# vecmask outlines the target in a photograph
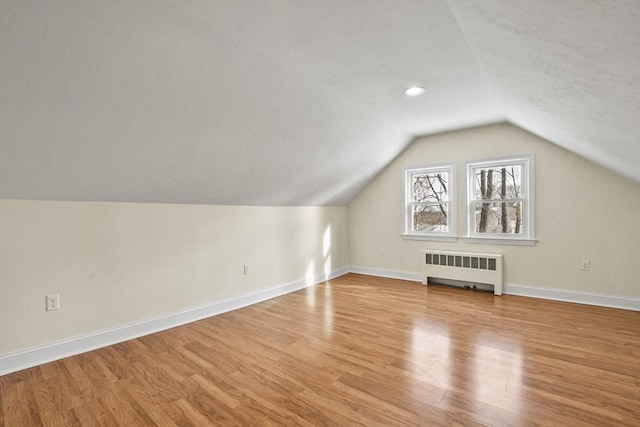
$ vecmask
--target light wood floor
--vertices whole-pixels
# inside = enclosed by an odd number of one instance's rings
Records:
[[[266,302],[167,331],[1,377],[0,425],[12,426],[69,425],[95,426],[318,425],[342,426],[445,425],[473,425],[640,426],[640,313],[479,292],[350,274],[340,278]]]

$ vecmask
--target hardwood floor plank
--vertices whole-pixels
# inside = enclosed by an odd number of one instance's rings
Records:
[[[91,399],[87,399],[84,404],[74,409],[76,416],[80,413],[80,411],[86,412],[86,417],[92,420],[89,424],[83,424],[86,425],[113,426],[118,426],[118,424],[107,406],[106,406],[101,398],[93,398]]]
[[[34,380],[30,380],[24,382],[16,383],[7,388],[7,395],[10,397],[5,408],[7,413],[6,420],[7,425],[11,425],[38,426],[43,426],[42,415],[39,410],[35,397],[35,393],[36,387],[33,386]],[[47,416],[50,414],[43,414]]]
[[[126,378],[123,383],[123,392],[126,396],[125,399],[132,402],[132,406],[139,415],[147,414],[150,419],[154,421],[152,425],[171,427],[177,426],[171,419],[168,412],[165,409],[165,400],[161,398],[159,394],[148,383],[139,381],[137,378]]]
[[[518,412],[514,412],[502,409],[470,397],[468,393],[448,390],[440,401],[437,406],[448,413],[455,417],[456,421],[463,425],[476,425],[489,426],[493,425],[506,426],[519,426],[527,423],[523,421]]]
[[[414,380],[408,380],[412,382],[407,385],[407,378],[396,378],[396,381],[389,381],[389,376],[377,373],[367,373],[363,376],[347,373],[340,377],[339,382],[354,389],[370,395],[377,399],[388,403],[409,412],[424,415],[423,409],[435,406],[444,396],[445,390],[433,386],[429,384]],[[411,393],[406,393],[405,390],[411,390]]]
[[[479,292],[352,274],[339,278],[245,308],[169,330],[0,377],[0,426],[74,425],[85,426],[281,426],[285,425],[342,426],[487,426],[640,426],[640,313],[635,312]]]
[[[91,410],[87,409],[86,405],[81,405],[73,408],[71,411],[75,420],[78,420],[76,425],[81,426],[99,426],[103,425],[96,419]]]

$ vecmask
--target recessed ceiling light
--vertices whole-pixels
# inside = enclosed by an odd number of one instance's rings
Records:
[[[407,96],[412,97],[419,96],[425,93],[425,89],[423,87],[417,86],[413,86],[411,87],[410,87],[404,91],[404,95]]]

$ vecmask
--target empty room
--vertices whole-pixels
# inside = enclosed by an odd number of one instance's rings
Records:
[[[0,0],[0,426],[640,426],[640,0]]]

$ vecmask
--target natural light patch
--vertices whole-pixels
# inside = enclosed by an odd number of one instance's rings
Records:
[[[330,283],[326,283],[324,287],[325,299],[330,300],[332,299],[332,287]]]
[[[306,286],[310,286],[314,284],[314,277],[315,265],[313,261],[311,261],[308,266],[305,274],[306,282]]]
[[[328,281],[332,270],[331,253],[330,255],[331,247],[331,227],[332,226],[328,225],[325,230],[323,237],[323,247],[324,267],[323,272],[324,270],[324,280]]]
[[[509,408],[512,412],[521,413],[522,369],[522,356],[520,344],[512,341],[507,342],[502,338],[497,336],[493,337],[481,336],[473,347],[474,354],[471,359],[475,362],[468,368],[472,370],[471,375],[463,375],[473,384],[465,384],[466,389],[473,390],[473,401],[479,405],[487,404],[503,408]]]
[[[308,306],[312,308],[315,307],[316,300],[315,295],[316,287],[312,286],[314,283],[314,263],[312,260],[307,267],[306,276],[306,282],[307,286],[306,291],[306,301]]]
[[[323,238],[323,257],[327,257],[331,248],[331,227],[329,224],[326,229]]]
[[[328,255],[325,260],[324,267],[324,279],[325,281],[329,280],[332,269],[331,256],[332,255]]]
[[[314,286],[308,286],[306,289],[306,298],[307,306],[311,308],[315,308],[316,299],[315,295],[316,289]]]
[[[332,293],[331,285],[327,282],[324,286],[325,291],[324,294],[324,305],[325,303],[324,312],[324,333],[325,337],[329,337],[333,331],[334,317]]]
[[[435,328],[430,325],[422,323],[414,323],[411,335],[411,356],[410,360],[412,364],[410,368],[415,373],[419,373],[426,381],[439,387],[446,388],[451,386],[451,360],[456,356],[451,354],[452,349],[448,329]]]

